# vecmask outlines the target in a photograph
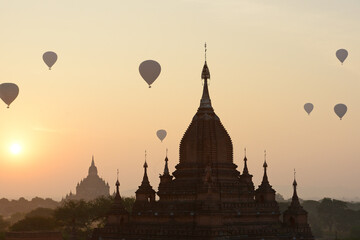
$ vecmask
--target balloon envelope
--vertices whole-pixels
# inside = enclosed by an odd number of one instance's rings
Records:
[[[338,58],[341,63],[343,63],[347,57],[348,55],[348,51],[345,49],[340,49],[336,51],[336,57]]]
[[[161,140],[161,142],[164,140],[167,135],[167,134],[166,130],[161,129],[156,132],[157,137]]]
[[[43,60],[49,68],[50,71],[51,69],[51,68],[55,63],[57,60],[57,54],[54,52],[50,51],[43,53]]]
[[[336,114],[340,119],[340,121],[345,114],[346,114],[347,110],[347,106],[344,104],[337,104],[336,106],[335,104],[334,110]]]
[[[161,67],[159,63],[153,60],[148,60],[144,61],[140,64],[139,69],[140,74],[144,80],[148,83],[150,89],[152,83],[156,80],[159,75],[161,71]]]
[[[310,114],[312,111],[314,107],[312,103],[306,103],[304,106],[305,111],[310,115]]]
[[[9,109],[9,105],[15,100],[18,95],[19,91],[19,89],[17,85],[13,83],[2,83],[4,84],[0,84],[0,97],[8,106]]]

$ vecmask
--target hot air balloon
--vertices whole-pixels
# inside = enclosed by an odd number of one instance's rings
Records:
[[[57,54],[54,52],[50,51],[43,53],[43,60],[49,68],[50,71],[51,69],[51,68],[55,63],[57,60]]]
[[[314,107],[312,103],[306,103],[304,106],[305,111],[308,113],[309,116],[312,111]]]
[[[344,104],[337,104],[336,106],[335,104],[334,110],[336,114],[340,119],[341,121],[342,119],[342,117],[346,114],[347,110],[347,106]]]
[[[343,63],[347,57],[348,55],[348,51],[345,49],[340,49],[336,51],[336,56],[342,64],[343,64]]]
[[[144,61],[140,64],[139,69],[140,74],[144,80],[148,83],[149,87],[150,88],[151,88],[151,84],[156,80],[159,75],[161,71],[161,67],[159,63],[153,60],[147,60],[145,61]]]
[[[19,93],[19,89],[17,85],[13,83],[4,83],[0,84],[0,98],[8,105],[7,108],[9,108],[9,105],[15,100]]]
[[[166,130],[161,129],[156,132],[157,137],[161,140],[161,142],[164,140],[167,135],[167,134]]]

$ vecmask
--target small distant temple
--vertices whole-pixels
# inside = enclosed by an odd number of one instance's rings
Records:
[[[80,181],[77,185],[76,188],[76,194],[70,193],[66,195],[65,199],[68,200],[78,200],[82,199],[88,201],[95,199],[98,197],[103,196],[109,196],[110,194],[110,189],[109,184],[104,181],[103,179],[98,176],[98,171],[94,161],[94,156],[92,156],[91,166],[89,168],[88,172],[88,176]]]
[[[132,212],[127,212],[122,203],[119,191],[120,182],[116,181],[116,196],[111,210],[108,215],[105,226],[94,231],[92,240],[221,240],[314,240],[311,229],[307,221],[307,213],[300,204],[297,194],[297,184],[294,177],[292,203],[282,216],[275,198],[275,191],[268,181],[266,154],[263,166],[264,171],[261,184],[255,189],[247,164],[248,160],[245,153],[242,174],[233,160],[233,147],[231,138],[213,109],[208,89],[209,71],[206,60],[201,75],[204,82],[202,96],[199,107],[180,143],[180,160],[171,176],[168,166],[169,158],[165,158],[164,172],[160,176],[160,184],[156,192],[151,185],[147,173],[148,164],[145,158],[143,179],[136,193],[136,199]]]

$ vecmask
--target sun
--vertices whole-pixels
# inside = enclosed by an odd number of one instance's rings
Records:
[[[17,154],[21,153],[22,148],[20,144],[16,143],[13,143],[10,147],[10,152],[15,155],[19,155]]]

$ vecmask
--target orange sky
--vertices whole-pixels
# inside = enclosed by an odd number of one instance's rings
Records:
[[[214,109],[232,138],[234,147],[234,160],[242,170],[243,148],[247,148],[249,170],[254,176],[255,185],[259,185],[262,175],[263,150],[267,150],[270,182],[276,190],[287,197],[291,194],[293,171],[296,167],[300,196],[304,198],[341,197],[360,197],[359,177],[360,107],[360,57],[359,2],[355,0],[342,1],[326,0],[297,2],[285,0],[272,1],[232,0],[127,1],[109,0],[105,3],[93,0],[79,1],[4,0],[0,2],[0,28],[2,33],[0,48],[0,82],[14,82],[20,87],[20,94],[8,110],[4,104],[0,104],[1,119],[0,132],[0,197],[13,198],[38,196],[59,199],[75,189],[76,183],[86,176],[93,153],[100,175],[113,187],[118,167],[120,172],[121,192],[130,196],[141,182],[145,148],[148,153],[149,177],[153,187],[157,189],[159,173],[163,170],[165,148],[169,149],[169,164],[171,172],[178,161],[178,149],[181,138],[199,105],[202,88],[200,75],[204,59],[203,43],[208,42],[208,63],[211,74],[209,90]],[[137,72],[139,64],[146,59],[154,59],[162,65],[162,72],[150,90]],[[58,53],[58,61],[50,72],[42,60],[42,55],[46,50]],[[333,112],[333,108],[338,102],[348,105],[348,112],[341,122]],[[335,56],[335,51],[340,48],[349,49],[349,57],[342,66]],[[9,148],[13,142],[18,142],[23,148],[19,155],[10,155]],[[168,135],[162,144],[154,135],[158,129],[167,129]],[[309,117],[305,112],[302,105],[310,101],[316,106]]]

